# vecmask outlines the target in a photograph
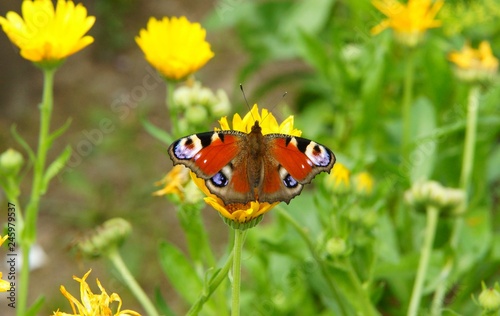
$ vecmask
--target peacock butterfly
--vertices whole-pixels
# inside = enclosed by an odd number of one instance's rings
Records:
[[[287,203],[301,192],[304,184],[310,183],[317,174],[324,171],[329,173],[337,159],[331,150],[324,146],[310,140],[285,134],[269,134],[263,135],[259,120],[255,122],[249,133],[232,130],[225,130],[195,134],[181,138],[172,143],[168,150],[169,155],[175,165],[182,164],[188,167],[200,178],[204,179],[207,187],[211,193],[219,197],[226,205],[234,203],[246,203],[253,201],[273,203],[279,201],[283,201]]]

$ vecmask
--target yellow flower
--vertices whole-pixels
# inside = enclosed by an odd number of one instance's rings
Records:
[[[402,4],[396,0],[372,0],[372,4],[388,18],[370,30],[372,34],[377,34],[390,27],[394,30],[396,38],[402,43],[411,47],[416,45],[422,39],[424,34],[427,29],[439,27],[442,23],[434,18],[443,5],[445,0],[436,0],[433,4],[431,0],[408,0],[407,5]]]
[[[20,48],[20,53],[22,57],[28,60],[39,63],[46,62],[58,62],[79,51],[93,42],[93,37],[84,35],[91,28],[95,21],[95,17],[91,16],[87,16],[87,9],[81,4],[76,5],[71,1],[58,0],[57,4],[55,9],[51,0],[25,0],[22,4],[22,17],[15,12],[11,11],[7,13],[6,18],[0,16],[0,24],[11,41]]]
[[[10,284],[8,281],[4,280],[2,280],[2,272],[0,272],[0,292],[5,292],[9,290],[10,288]],[[0,246],[2,246],[2,245],[9,236],[10,235],[5,235],[4,237],[0,237]]]
[[[154,192],[153,195],[160,196],[169,194],[173,194],[178,196],[182,201],[184,198],[184,188],[189,180],[189,176],[188,169],[182,165],[175,165],[171,170],[163,179],[154,184],[158,186],[160,185],[164,185],[164,188],[160,190]]]
[[[80,283],[80,288],[81,302],[65,290],[65,287],[61,285],[60,289],[62,293],[69,301],[72,308],[73,314],[66,313],[58,311],[54,312],[53,316],[93,316],[97,315],[104,316],[113,316],[140,315],[139,313],[131,310],[121,310],[122,301],[118,294],[114,293],[108,295],[97,278],[96,282],[102,294],[94,294],[87,283],[86,280],[91,271],[90,269],[81,279],[77,277],[73,276],[73,279]],[[119,302],[115,313],[114,314],[109,305],[114,302]]]
[[[356,190],[356,192],[362,195],[368,195],[372,193],[374,184],[374,180],[372,176],[367,172],[361,172],[354,177],[354,181]]]
[[[337,162],[334,166],[332,171],[329,176],[325,177],[325,186],[334,192],[343,193],[347,192],[350,188],[350,172],[345,165]]]
[[[456,71],[458,77],[466,81],[472,81],[492,78],[497,72],[499,63],[498,59],[493,54],[489,42],[483,40],[480,44],[478,49],[474,49],[470,47],[469,43],[465,44],[461,51],[455,51],[450,53],[448,57],[450,61],[454,63],[457,66]]]
[[[179,18],[175,17],[170,19],[165,16],[161,21],[150,17],[146,29],[141,29],[139,35],[135,37],[136,42],[144,53],[147,61],[165,77],[172,80],[180,80],[195,72],[206,64],[214,55],[210,48],[210,44],[205,40],[206,32],[199,23],[191,23],[183,16]]]
[[[280,202],[269,203],[265,202],[261,203],[257,201],[251,201],[245,204],[240,203],[236,203],[225,205],[221,199],[209,191],[205,184],[205,180],[196,177],[195,173],[190,173],[195,183],[203,192],[207,196],[204,201],[218,211],[221,215],[235,223],[248,223],[259,218],[262,215],[270,210]],[[242,119],[237,113],[233,117],[231,128],[226,117],[222,117],[219,121],[222,130],[234,130],[249,133],[256,120],[259,121],[263,134],[278,133],[282,133],[297,136],[301,136],[301,131],[293,127],[294,119],[292,115],[279,124],[273,115],[263,108],[261,114],[256,103],[251,110]]]

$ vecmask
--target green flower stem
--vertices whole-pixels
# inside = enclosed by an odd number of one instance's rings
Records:
[[[338,304],[340,310],[342,315],[348,315],[339,294],[336,288],[329,272],[325,263],[317,252],[313,243],[310,238],[308,234],[296,220],[292,217],[282,208],[278,206],[276,209],[278,214],[295,228],[299,234],[305,241],[313,257],[320,267],[323,276],[334,298]],[[367,316],[372,314],[362,314]]]
[[[471,175],[474,163],[474,157],[476,136],[477,122],[477,114],[479,105],[480,91],[480,87],[476,85],[471,88],[469,92],[467,112],[467,120],[466,127],[465,144],[464,148],[460,182],[460,187],[466,191],[468,190],[470,185]]]
[[[231,252],[226,261],[224,265],[210,281],[207,288],[203,292],[198,298],[196,302],[192,305],[190,309],[185,316],[197,316],[203,305],[210,297],[219,286],[226,278],[228,274],[233,263],[233,252]],[[220,312],[222,313],[222,309]]]
[[[133,276],[128,269],[119,253],[118,249],[114,249],[108,253],[108,257],[118,271],[124,282],[129,288],[134,295],[143,307],[147,315],[151,315],[154,316],[159,315],[154,306],[146,294],[137,282]]]
[[[179,132],[180,134],[179,126],[178,121],[179,123],[179,119],[176,106],[174,103],[174,92],[176,83],[170,80],[166,80],[167,84],[166,105],[169,112],[169,117],[171,125],[171,135],[174,135],[174,137],[180,137]]]
[[[16,311],[18,316],[24,316],[26,312],[29,283],[29,274],[30,270],[29,259],[29,254],[32,246],[36,239],[36,228],[40,199],[43,194],[45,165],[47,153],[50,146],[49,139],[50,124],[53,106],[53,88],[54,76],[56,69],[43,69],[44,79],[44,83],[42,101],[40,105],[40,127],[37,154],[34,164],[32,189],[29,202],[26,208],[26,216],[22,227],[20,227],[20,235],[19,242],[24,260],[22,264],[20,280],[18,287],[18,307]]]
[[[231,316],[240,316],[240,295],[241,273],[241,261],[242,249],[247,230],[234,229],[234,236],[233,257],[232,280],[232,291]]]
[[[453,265],[453,261],[451,258],[446,264],[442,270],[438,279],[440,282],[435,291],[431,307],[431,311],[430,316],[440,316],[442,313],[442,305],[444,301],[447,289],[447,282],[446,282],[452,271]]]
[[[402,110],[403,130],[402,147],[403,161],[406,161],[409,157],[410,153],[411,133],[411,106],[413,98],[414,67],[414,54],[412,49],[410,47],[408,54],[405,67],[404,79],[403,102]]]
[[[465,142],[463,154],[460,181],[460,188],[463,189],[466,194],[466,206],[468,202],[468,195],[467,193],[470,186],[472,170],[474,163],[475,147],[477,124],[477,118],[480,94],[480,85],[476,85],[470,88],[468,99],[465,138]],[[441,309],[441,307],[443,300],[438,297],[444,295],[448,286],[448,276],[452,273],[448,273],[442,282],[440,282],[436,290],[432,309],[433,315],[437,315]],[[454,220],[450,243],[452,249],[457,250],[463,223],[463,218],[457,216]],[[443,271],[446,271],[446,265]]]
[[[424,242],[421,250],[421,254],[418,267],[417,274],[413,288],[408,311],[407,316],[417,316],[421,298],[425,277],[426,275],[435,235],[439,214],[439,210],[434,206],[427,206],[427,219]]]
[[[178,217],[186,236],[189,253],[194,262],[196,267],[201,271],[210,268],[215,268],[217,264],[216,260],[211,248],[205,226],[203,224],[200,212],[200,205],[185,205],[179,207],[177,214]],[[216,293],[215,298],[216,303],[220,311],[220,315],[222,316],[226,308],[226,300],[224,291],[220,291]]]

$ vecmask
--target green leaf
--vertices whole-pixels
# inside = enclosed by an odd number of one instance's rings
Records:
[[[11,128],[11,132],[14,137],[19,144],[25,149],[29,156],[31,162],[34,163],[36,159],[33,151],[24,139],[17,133],[16,126],[14,123]]]
[[[301,57],[319,72],[325,75],[327,71],[326,65],[330,64],[329,58],[327,54],[323,43],[315,36],[311,34],[301,31],[297,39],[297,43]]]
[[[316,34],[324,28],[331,16],[331,10],[336,0],[310,0],[308,1],[302,1],[294,2],[294,6],[289,11],[286,16],[287,18],[283,20],[283,29],[290,31],[296,29],[312,34]]]
[[[413,150],[409,157],[409,160],[404,162],[410,169],[410,176],[413,183],[419,180],[425,180],[429,178],[433,170],[436,158],[437,147],[439,139],[432,136],[436,131],[436,116],[433,104],[426,98],[420,96],[414,103],[411,109],[412,125],[411,124],[413,139],[415,145]]]
[[[68,145],[63,151],[49,166],[46,171],[44,175],[43,184],[41,189],[42,193],[45,193],[49,183],[51,179],[55,176],[64,168],[66,163],[69,159],[71,156],[72,150],[71,146]]]
[[[377,239],[378,243],[378,256],[381,262],[386,262],[396,264],[400,261],[400,254],[398,248],[398,238],[395,229],[394,225],[387,214],[381,214],[378,220],[378,224],[374,233]]]
[[[500,168],[497,167],[500,166],[500,146],[499,146],[495,148],[494,148],[492,152],[488,155],[487,160],[487,171],[486,176],[488,180],[488,182],[493,183],[499,179],[500,177]]]
[[[45,298],[43,296],[39,296],[33,304],[27,311],[25,315],[28,316],[37,316],[40,309],[44,303],[45,302]]]
[[[164,241],[160,243],[159,248],[160,263],[164,272],[167,276],[172,285],[184,300],[190,304],[192,304],[197,300],[198,296],[203,290],[203,282],[197,275],[195,270],[182,252],[170,243]]]
[[[70,126],[72,121],[71,118],[68,118],[63,126],[62,126],[51,134],[49,136],[47,139],[47,148],[50,148],[55,139],[56,139],[62,135],[69,127]]]
[[[500,232],[497,232],[493,235],[492,240],[492,246],[491,257],[496,261],[500,261]]]
[[[159,288],[155,288],[154,294],[155,298],[156,304],[159,310],[161,315],[170,316],[175,316],[175,313],[172,311],[163,297]]]
[[[164,143],[168,145],[170,145],[174,140],[172,136],[167,132],[160,128],[156,126],[144,118],[141,118],[141,122],[146,131],[152,136]]]

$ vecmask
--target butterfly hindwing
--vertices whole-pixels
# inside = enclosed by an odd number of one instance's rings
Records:
[[[300,193],[304,184],[310,183],[317,174],[324,171],[329,172],[333,166],[336,159],[334,154],[326,147],[308,139],[282,134],[269,134],[264,136],[269,151],[270,160],[276,160],[274,164],[266,169],[262,189],[261,199],[271,202],[276,201],[284,201],[287,203],[294,197]]]

